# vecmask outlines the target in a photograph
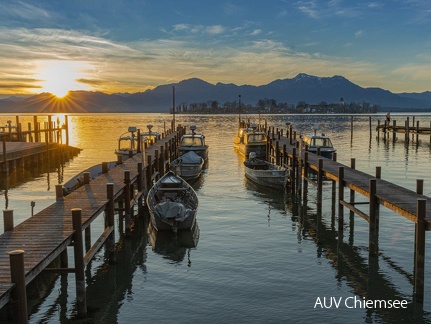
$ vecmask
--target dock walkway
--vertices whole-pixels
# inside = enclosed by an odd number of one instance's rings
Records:
[[[431,206],[431,198],[385,180],[352,168],[330,159],[324,158],[315,154],[308,152],[308,157],[307,162],[309,168],[318,171],[319,169],[319,159],[323,160],[322,170],[327,178],[339,182],[339,168],[344,167],[344,175],[342,179],[345,186],[361,194],[366,197],[370,198],[370,180],[376,179],[376,195],[380,204],[390,209],[413,222],[417,222],[417,199],[425,199],[428,206]],[[291,159],[293,156],[293,149],[296,148],[295,159],[301,161],[305,161],[305,150],[301,150],[297,148],[295,143],[291,144],[289,138],[281,137],[279,140],[273,139],[272,150],[278,149],[282,156],[284,144],[286,147],[286,153]],[[431,231],[431,207],[426,212],[425,221],[427,225],[426,229]],[[276,143],[278,140],[278,146]]]
[[[56,202],[13,228],[13,230],[0,234],[0,308],[4,307],[11,299],[11,293],[14,286],[11,282],[11,276],[9,252],[16,250],[25,250],[25,255],[24,259],[25,283],[27,285],[56,259],[72,243],[74,232],[72,221],[72,209],[81,208],[82,224],[83,230],[90,226],[91,222],[95,219],[104,211],[110,201],[107,197],[107,184],[112,182],[114,189],[114,201],[123,194],[125,186],[125,170],[130,171],[130,184],[135,183],[139,175],[145,175],[145,170],[138,172],[139,163],[144,161],[143,153],[138,153],[117,166],[64,197],[59,198]],[[157,159],[159,149],[163,152],[163,147],[167,147],[167,143],[172,143],[178,139],[178,132],[171,132],[155,144],[146,148],[145,155],[157,158],[152,160],[151,169],[158,166],[153,166]]]

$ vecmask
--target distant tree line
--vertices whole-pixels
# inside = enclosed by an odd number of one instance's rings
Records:
[[[381,106],[365,102],[359,103],[355,102],[347,103],[341,97],[339,103],[327,103],[323,101],[318,104],[309,104],[304,101],[300,101],[296,105],[285,103],[279,103],[274,99],[263,98],[265,99],[259,99],[255,105],[241,103],[241,113],[247,113],[251,114],[256,113],[267,114],[282,113],[308,113],[306,114],[315,113],[377,113],[380,109]],[[235,113],[239,112],[239,101],[225,102],[224,104],[220,104],[216,99],[211,101],[186,104],[188,103],[184,102],[176,106],[175,113],[206,114],[212,114],[223,113],[221,114]]]

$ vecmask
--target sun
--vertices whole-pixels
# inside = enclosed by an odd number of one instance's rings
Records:
[[[40,67],[38,77],[41,82],[41,91],[51,93],[59,98],[63,98],[72,90],[87,90],[88,87],[76,81],[83,77],[80,71],[83,69],[83,63],[72,61],[45,61],[40,63]]]

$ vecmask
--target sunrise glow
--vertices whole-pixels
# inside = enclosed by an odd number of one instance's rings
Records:
[[[61,98],[65,97],[69,91],[76,90],[89,90],[89,87],[77,81],[78,79],[83,77],[82,72],[84,67],[83,63],[70,61],[45,61],[40,63],[40,71],[37,77],[40,81],[41,79],[42,92],[48,92],[54,94],[56,97]]]

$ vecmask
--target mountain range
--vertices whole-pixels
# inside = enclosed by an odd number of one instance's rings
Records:
[[[173,103],[173,87],[175,87],[175,105],[217,101],[221,107],[226,102],[237,101],[240,94],[243,104],[256,105],[259,99],[274,99],[278,102],[283,102],[296,105],[300,101],[310,104],[327,103],[338,103],[342,97],[345,102],[366,103],[379,105],[383,110],[406,111],[431,110],[431,92],[413,93],[395,93],[379,88],[364,88],[357,85],[342,76],[320,77],[300,73],[296,77],[289,79],[279,79],[260,86],[227,84],[223,83],[212,84],[197,78],[188,79],[175,83],[157,86],[156,88],[144,92],[132,93],[106,94],[101,92],[85,91],[71,91],[65,99],[60,99],[49,93],[43,93],[25,98],[19,97],[9,97],[0,100],[0,113],[73,113],[96,112],[168,112]]]

